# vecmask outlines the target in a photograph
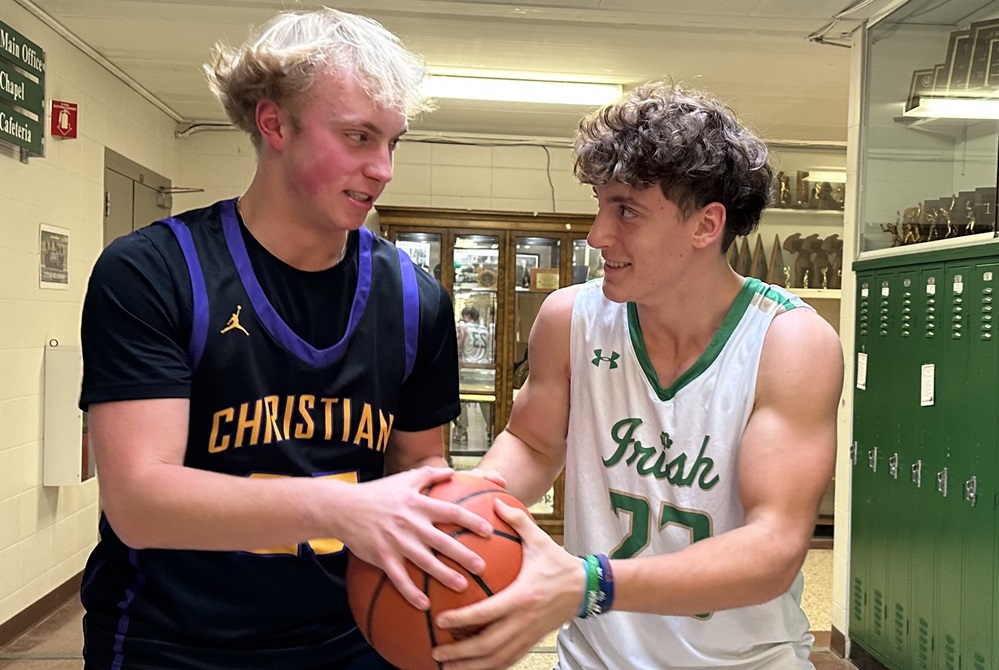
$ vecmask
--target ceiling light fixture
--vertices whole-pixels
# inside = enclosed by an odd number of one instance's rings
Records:
[[[595,106],[607,104],[616,100],[622,95],[622,85],[613,84],[486,77],[431,74],[424,84],[424,93],[431,98],[442,98],[476,100]]]
[[[984,119],[999,119],[999,98],[976,98],[920,96],[916,105],[903,113],[903,117],[918,118]]]

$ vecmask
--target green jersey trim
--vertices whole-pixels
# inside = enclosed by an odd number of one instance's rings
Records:
[[[746,311],[755,300],[766,299],[779,305],[779,312],[794,309],[797,305],[772,287],[755,278],[746,278],[744,284],[725,317],[720,327],[705,350],[694,364],[677,378],[669,387],[663,388],[653,365],[649,359],[643,336],[636,304],[628,302],[627,307],[629,334],[638,359],[648,381],[660,400],[669,401],[683,388],[702,374],[717,358],[732,335]]]

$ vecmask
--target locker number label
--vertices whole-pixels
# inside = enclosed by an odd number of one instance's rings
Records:
[[[925,364],[921,366],[920,387],[920,406],[924,407],[933,406],[935,403],[935,364]]]

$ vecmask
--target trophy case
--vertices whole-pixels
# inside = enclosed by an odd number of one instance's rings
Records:
[[[528,336],[543,301],[555,289],[602,275],[602,256],[585,242],[593,217],[589,215],[542,215],[462,210],[418,209],[385,206],[378,208],[382,233],[410,255],[414,262],[435,276],[452,295],[459,343],[459,386],[462,414],[446,428],[447,459],[456,470],[474,469],[508,420],[514,399],[528,374]],[[551,490],[529,509],[540,526],[553,535],[563,534],[563,479],[561,474]]]
[[[876,250],[916,245],[921,249],[968,245],[990,238],[996,227],[997,148],[999,109],[999,6],[994,2],[959,0],[941,3],[930,0],[910,0],[867,30],[861,116],[861,192],[858,237],[860,258]]]

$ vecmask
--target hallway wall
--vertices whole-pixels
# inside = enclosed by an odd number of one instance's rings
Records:
[[[80,310],[89,272],[102,248],[104,151],[106,146],[170,178],[176,170],[175,122],[12,0],[0,0],[0,14],[6,24],[43,48],[46,54],[46,98],[79,103],[79,138],[71,140],[46,139],[46,156],[22,164],[16,151],[4,145],[0,149],[0,333],[0,585],[0,625],[81,571],[97,536],[98,496],[95,480],[76,487],[42,487],[43,356],[45,343],[54,338],[67,345],[79,345]],[[70,230],[68,290],[39,289],[39,227],[40,222]]]

